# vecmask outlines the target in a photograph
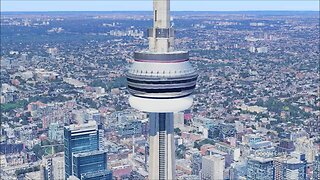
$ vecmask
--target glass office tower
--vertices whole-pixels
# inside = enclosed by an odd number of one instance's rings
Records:
[[[74,154],[73,157],[73,175],[78,176],[76,177],[81,177],[81,173],[82,174],[99,171],[107,169],[107,154],[105,151],[101,151],[97,150],[96,151],[92,151],[88,152]]]
[[[69,126],[64,127],[64,141],[65,163],[65,179],[66,179],[73,174],[72,171],[72,154],[87,152],[99,150],[99,136],[98,127],[95,121],[89,121],[88,123],[79,125],[77,124],[73,124]]]
[[[80,179],[83,180],[112,180],[112,172],[109,170],[100,170],[102,171],[97,171],[93,173],[88,173],[82,174]]]

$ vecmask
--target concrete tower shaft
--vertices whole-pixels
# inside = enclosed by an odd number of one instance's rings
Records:
[[[153,11],[154,16],[153,21],[153,28],[149,29],[149,50],[152,52],[157,52],[161,53],[173,51],[174,37],[174,31],[170,26],[170,1],[168,0],[154,0],[153,3],[154,10]]]
[[[154,0],[153,4],[154,10],[154,17],[153,22],[154,24],[154,28],[169,28],[170,26],[170,1],[168,0]]]
[[[190,108],[193,102],[192,94],[196,86],[196,82],[198,74],[189,62],[189,53],[186,51],[174,51],[174,31],[170,26],[170,0],[154,0],[154,16],[153,27],[148,30],[149,46],[148,50],[134,53],[134,60],[127,72],[127,76],[128,90],[130,94],[129,101],[130,105],[134,108],[149,113],[149,175],[149,179],[165,180],[166,179],[175,179],[175,154],[173,112],[178,112]]]

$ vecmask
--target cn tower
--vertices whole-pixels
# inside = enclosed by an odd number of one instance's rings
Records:
[[[185,110],[191,107],[193,101],[192,94],[195,88],[198,75],[189,62],[189,53],[186,51],[178,51],[174,50],[174,31],[170,24],[170,0],[153,0],[153,28],[148,29],[149,48],[148,50],[134,53],[134,61],[129,68],[127,74],[128,89],[130,93],[129,102],[133,108],[149,113],[149,141],[150,151],[149,164],[149,179],[175,179],[175,157],[174,132],[173,113]]]

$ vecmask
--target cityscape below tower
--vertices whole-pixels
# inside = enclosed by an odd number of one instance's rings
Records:
[[[177,1],[163,0],[141,1],[85,1],[81,0],[59,1],[3,0],[1,4],[0,99],[0,179],[7,180],[320,180],[320,85],[319,66],[320,46],[319,1]]]

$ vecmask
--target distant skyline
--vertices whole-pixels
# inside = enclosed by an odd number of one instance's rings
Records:
[[[116,1],[110,0],[94,0],[90,1],[84,0],[71,0],[67,1],[59,0],[55,1],[51,0],[38,0],[34,1],[24,0],[1,0],[1,12],[18,11],[148,11],[152,10],[152,0],[120,0]],[[277,11],[275,10],[296,11],[319,11],[319,1],[315,0],[293,1],[278,1],[274,0],[252,1],[229,1],[189,0],[183,1],[181,0],[171,1],[171,7],[172,11],[257,11],[270,10]]]

